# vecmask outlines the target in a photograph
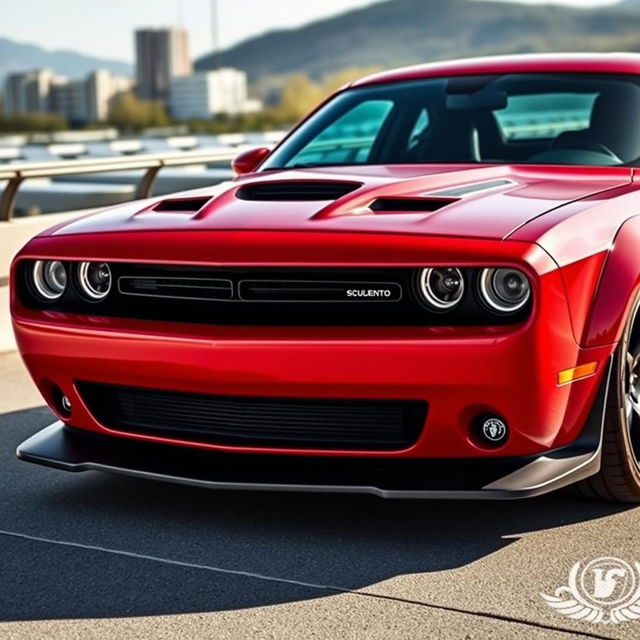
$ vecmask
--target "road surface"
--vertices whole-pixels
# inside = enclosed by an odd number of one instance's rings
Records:
[[[13,451],[19,442],[52,420],[15,354],[0,355],[0,568],[0,638],[13,639],[165,638],[169,639],[226,638],[412,638],[445,639],[640,638],[640,621],[615,625],[593,624],[567,619],[548,607],[538,594],[551,593],[566,582],[573,563],[607,555],[640,562],[640,507],[583,502],[556,497],[509,503],[385,501],[373,497],[218,492],[95,473],[69,474],[16,461]]]

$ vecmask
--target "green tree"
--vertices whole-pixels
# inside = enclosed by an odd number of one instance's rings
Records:
[[[276,126],[289,126],[304,116],[333,92],[359,78],[379,71],[380,67],[350,67],[343,70],[326,75],[318,82],[313,82],[306,74],[297,74],[289,76],[285,81],[281,90],[279,104],[263,112],[262,117]]]
[[[10,116],[4,116],[0,117],[0,132],[7,133],[50,132],[63,130],[67,128],[67,123],[64,117],[58,114],[34,112],[35,113],[27,113]]]
[[[372,66],[362,67],[352,66],[323,76],[322,80],[320,84],[321,93],[325,96],[330,94],[342,87],[349,84],[358,79],[381,71],[382,67]]]
[[[109,116],[109,123],[121,130],[126,131],[138,131],[144,128],[164,126],[168,125],[170,121],[165,108],[161,102],[153,100],[143,100],[139,98],[131,92],[127,92],[115,97],[110,105]]]
[[[282,118],[284,121],[293,122],[297,120],[318,104],[322,97],[322,89],[305,74],[295,74],[288,78],[283,87],[280,98],[280,102],[276,110],[278,117]]]

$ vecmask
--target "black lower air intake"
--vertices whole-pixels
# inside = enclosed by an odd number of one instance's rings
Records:
[[[76,385],[84,402],[99,422],[110,429],[177,439],[241,446],[258,446],[288,448],[399,450],[411,446],[418,438],[426,419],[427,405],[422,401],[399,400],[288,398],[223,396],[81,382]]]

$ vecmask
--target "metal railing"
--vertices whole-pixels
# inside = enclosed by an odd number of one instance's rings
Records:
[[[232,148],[187,151],[170,153],[150,154],[122,157],[108,157],[86,158],[75,160],[0,165],[0,181],[7,181],[0,197],[0,222],[12,220],[17,195],[20,185],[29,178],[44,178],[58,176],[133,170],[144,170],[135,192],[135,198],[145,198],[151,195],[155,179],[163,167],[174,167],[221,162],[230,162],[239,151]]]

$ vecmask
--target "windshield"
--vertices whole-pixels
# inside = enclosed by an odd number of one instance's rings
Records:
[[[354,88],[338,94],[305,122],[272,154],[262,168],[269,169],[311,166],[428,163],[516,163],[612,166],[635,163],[640,157],[640,80],[637,76],[590,74],[533,73],[424,79]]]

